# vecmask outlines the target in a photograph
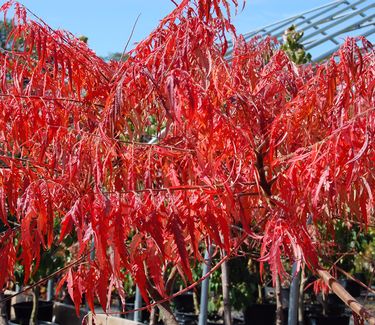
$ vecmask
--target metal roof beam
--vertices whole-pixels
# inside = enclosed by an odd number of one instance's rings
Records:
[[[333,48],[326,52],[316,58],[313,59],[314,62],[318,62],[323,60],[330,56],[339,49],[341,45],[340,45]],[[375,26],[374,28],[362,34],[361,36],[366,37],[375,33]]]
[[[350,9],[356,8],[356,6],[366,1],[367,0],[360,0],[352,4],[348,3],[348,1],[347,0],[343,1],[342,1],[334,7],[333,7],[328,10],[332,10],[344,3],[348,4],[347,5],[346,7],[334,12],[329,14],[315,22],[310,21],[322,15],[321,11],[318,13],[312,16],[307,18],[303,21],[297,24],[298,28],[299,28],[305,31],[311,28],[319,28],[317,25],[330,21],[334,19],[335,15],[342,13]],[[281,31],[276,34],[273,36],[278,37],[282,35],[284,31]],[[309,25],[305,27],[301,26],[306,23],[310,24]]]
[[[336,51],[342,42],[342,38],[346,37],[349,32],[352,35],[358,34],[354,30],[359,30],[358,33],[367,37],[375,33],[374,13],[375,4],[374,0],[339,0],[310,10],[265,26],[251,32],[243,34],[246,41],[256,35],[263,37],[270,35],[282,42],[281,38],[287,28],[293,24],[297,26],[297,30],[304,30],[304,35],[300,40],[307,51],[309,50],[320,55],[314,60],[321,60]],[[229,47],[226,57],[229,58],[233,51],[232,42],[229,42]],[[325,54],[321,54],[324,50]]]
[[[375,17],[375,14],[372,14],[372,15],[362,19],[359,21],[352,24],[348,26],[343,30],[338,31],[334,33],[320,39],[312,43],[305,45],[305,50],[308,50],[321,44],[328,40],[333,38],[346,32],[352,30],[357,29],[353,27],[357,27],[356,26],[360,27],[361,24],[365,22],[370,20]]]
[[[280,28],[280,24],[286,23],[286,25],[301,17],[302,15],[297,15],[290,17],[268,25],[266,25],[258,29],[248,33],[244,34],[244,38],[252,37],[262,31],[269,33],[268,28],[271,28],[275,26],[279,26],[276,29]],[[305,15],[320,10],[331,7],[334,8],[342,4],[342,3],[346,3],[349,1],[345,0],[342,0],[324,5],[310,10],[303,13],[303,15]],[[359,0],[362,1],[366,1],[364,0]]]
[[[342,18],[337,20],[334,20],[333,23],[329,24],[329,25],[322,28],[302,37],[300,41],[302,42],[321,33],[321,32],[326,31],[349,19],[356,16],[357,15],[366,11],[367,10],[375,7],[375,3],[372,3],[364,8],[357,10],[351,13],[346,15]]]

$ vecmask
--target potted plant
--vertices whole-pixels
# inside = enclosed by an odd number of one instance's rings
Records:
[[[33,325],[40,324],[40,321],[47,322],[51,322],[53,314],[53,301],[40,300],[41,292],[41,285],[35,285],[32,290],[32,301],[21,302],[13,305],[15,312],[16,320],[14,321],[18,324],[26,324]],[[28,284],[33,285],[50,274],[59,269],[65,264],[66,252],[62,248],[62,246],[52,246],[49,250],[41,252],[40,266],[35,273],[33,273]],[[19,283],[23,283],[24,273],[24,268],[20,265],[16,268],[15,275]]]
[[[265,286],[261,283],[261,279],[259,273],[259,263],[253,263],[252,260],[245,257],[241,257],[230,260],[231,300],[232,305],[235,310],[243,310],[245,324],[270,324],[275,322],[276,305],[270,299],[266,299],[266,293]]]
[[[309,325],[329,325],[333,324],[342,325],[348,325],[350,320],[350,315],[346,312],[345,308],[345,304],[333,293],[327,292],[323,292],[318,296],[318,300],[320,303],[322,308],[316,308],[308,310],[306,314]]]

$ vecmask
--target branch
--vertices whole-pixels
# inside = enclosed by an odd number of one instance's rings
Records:
[[[175,282],[176,277],[178,273],[178,270],[176,266],[174,266],[171,271],[165,285],[167,294],[171,294],[173,289],[173,286]]]
[[[96,314],[104,314],[108,315],[115,314],[120,314],[125,315],[123,314],[133,313],[136,311],[141,311],[146,310],[157,305],[159,305],[165,302],[173,299],[178,296],[191,290],[195,287],[213,274],[216,270],[220,268],[223,263],[231,258],[231,254],[228,254],[221,259],[216,265],[211,268],[210,272],[203,276],[195,282],[183,289],[171,295],[160,300],[154,302],[146,306],[132,310],[122,312],[116,311],[107,311],[106,313],[102,313],[96,312]],[[241,245],[247,237],[247,233],[240,238],[240,239],[236,246],[233,248],[232,253],[237,251],[237,250]],[[89,314],[87,314],[83,320],[84,321]]]
[[[336,269],[341,273],[345,275],[348,278],[354,281],[358,284],[360,285],[368,291],[374,294],[375,294],[375,290],[374,290],[362,282],[355,278],[344,270],[338,266],[336,264],[335,269]]]
[[[52,40],[58,45],[64,48],[71,56],[72,57],[76,57],[76,53],[72,52],[72,48],[73,48],[79,52],[80,54],[84,56],[84,58],[94,65],[94,63],[91,57],[86,54],[82,49],[75,44],[72,44],[70,40],[66,37],[63,35],[57,33],[55,29],[51,28],[47,23],[28,8],[26,6],[22,5],[28,12],[38,20],[40,21],[41,25],[37,23],[40,31],[48,35],[48,33],[42,28],[44,27],[51,33],[56,35],[56,37],[52,37]],[[109,79],[104,73],[101,69],[97,69],[102,77],[108,82],[110,81]],[[77,58],[76,58],[78,62],[79,62],[85,67],[89,67],[83,62]],[[57,41],[60,36],[61,38],[65,43]],[[95,55],[96,58],[100,59],[100,58]],[[72,34],[70,35],[73,35],[75,39],[76,37]]]
[[[57,169],[50,168],[50,166],[49,165],[34,161],[26,158],[16,157],[6,155],[6,153],[0,150],[0,159],[6,159],[18,161],[26,163],[31,164],[35,167],[44,168],[44,169],[58,171]],[[0,160],[0,168],[10,168],[10,167],[6,165],[4,161]]]
[[[334,277],[333,277],[325,270],[320,269],[316,271],[320,277],[339,298],[356,314],[360,317],[367,321],[371,325],[375,325],[375,316],[362,305],[343,288]]]
[[[280,162],[283,162],[288,160],[293,157],[298,156],[306,156],[306,157],[310,155],[314,146],[319,147],[317,146],[322,145],[329,140],[337,135],[338,135],[345,129],[351,126],[357,118],[364,116],[371,112],[375,111],[375,108],[370,108],[358,114],[346,122],[345,124],[338,128],[333,131],[333,132],[323,139],[319,141],[305,147],[297,149],[297,150],[289,154],[282,156],[281,156],[276,159]],[[301,152],[296,152],[299,151]]]
[[[162,192],[185,191],[189,191],[200,190],[211,189],[224,188],[224,184],[216,184],[212,185],[188,185],[174,186],[159,188],[148,188],[137,190],[114,191],[107,191],[103,193],[118,193],[122,194],[137,193],[152,192],[150,193],[157,192]],[[260,192],[238,192],[240,193],[235,193],[234,196],[239,196],[237,197],[246,196],[258,196]],[[256,183],[242,183],[241,185],[253,186]]]
[[[134,23],[130,34],[124,49],[120,59],[120,61],[123,61],[124,57],[125,57],[126,51],[131,40],[131,39],[133,36],[136,26],[141,15],[141,13],[140,12],[136,19]],[[112,81],[114,78],[113,76]]]
[[[266,174],[265,173],[264,166],[263,153],[259,152],[257,152],[256,155],[256,168],[257,168],[260,180],[260,185],[261,187],[268,197],[270,197],[272,196],[271,185],[267,180]]]
[[[1,95],[0,93],[0,97],[10,97],[14,98],[31,99],[36,99],[48,101],[63,101],[72,102],[78,104],[87,104],[103,108],[106,106],[99,104],[89,102],[85,102],[81,100],[74,99],[61,97],[50,97],[31,95],[22,95],[6,94],[2,93]]]
[[[44,283],[50,279],[51,279],[57,275],[79,264],[88,256],[89,256],[94,249],[92,249],[86,253],[80,257],[80,258],[69,264],[50,274],[42,279],[38,281],[33,284],[26,287],[22,290],[0,301],[0,304],[12,299],[12,298],[22,294],[29,290],[34,288]]]

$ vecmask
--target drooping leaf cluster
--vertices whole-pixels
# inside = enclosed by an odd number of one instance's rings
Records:
[[[77,238],[77,258],[85,256],[85,262],[70,268],[59,283],[67,282],[70,295],[78,305],[84,292],[89,305],[93,310],[95,295],[105,309],[113,287],[124,297],[123,281],[131,274],[147,302],[148,290],[152,285],[162,297],[166,294],[163,271],[174,264],[182,277],[191,280],[191,260],[202,261],[201,248],[211,243],[230,254],[235,254],[245,235],[259,244],[262,263],[267,262],[274,275],[283,273],[282,258],[305,263],[312,268],[317,266],[321,247],[324,243],[317,226],[321,222],[332,228],[336,219],[357,220],[365,226],[373,217],[374,197],[374,51],[364,38],[360,48],[357,41],[349,38],[330,61],[314,66],[296,66],[272,40],[256,38],[248,42],[236,34],[229,17],[229,0],[183,0],[149,36],[128,53],[127,61],[106,63],[84,44],[68,32],[53,30],[41,21],[29,20],[25,7],[9,1],[0,8],[5,13],[13,6],[12,32],[9,41],[22,40],[23,47],[0,53],[0,217],[5,229],[1,236],[0,285],[12,276],[16,259],[25,267],[25,282],[36,269],[40,259],[40,248],[47,249],[54,243],[53,221],[61,224],[60,240],[70,236]],[[142,142],[152,120],[158,137],[156,145]],[[233,34],[234,50],[230,60],[225,59],[228,32]],[[9,223],[9,218],[16,218],[19,228]]]

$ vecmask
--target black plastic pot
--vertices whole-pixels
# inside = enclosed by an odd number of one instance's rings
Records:
[[[222,324],[223,322],[222,316],[221,316],[217,313],[215,312],[211,312],[213,313],[208,313],[208,317],[207,324],[218,324],[218,323]]]
[[[255,304],[248,307],[244,310],[244,319],[245,325],[274,325],[275,323],[276,304]]]
[[[308,319],[308,325],[349,325],[350,321],[350,317],[347,315],[327,315],[329,316],[323,315],[310,315]]]
[[[322,307],[325,306],[325,314],[330,315],[342,315],[345,311],[345,305],[343,301],[335,294],[331,293],[326,296],[326,300],[324,303],[322,295],[318,295],[318,301],[321,303]]]
[[[67,305],[71,305],[74,306],[74,303],[69,294],[65,294],[64,298],[62,302]]]
[[[131,311],[135,309],[135,304],[131,302],[126,302],[125,307],[125,311]],[[123,315],[125,317],[122,317],[130,320],[133,320],[134,318],[134,312],[130,313],[127,313]]]
[[[34,302],[31,301],[27,302],[21,302],[13,305],[14,311],[15,311],[16,321],[20,324],[29,324],[30,317],[32,312],[33,303]],[[53,313],[53,302],[51,301],[39,301],[38,310],[38,320],[51,322],[52,321]]]
[[[284,320],[283,318],[284,324],[288,324],[289,312],[289,308],[283,308],[283,314]]]
[[[339,281],[340,283],[345,289],[347,291],[354,297],[359,297],[361,294],[361,289],[362,289],[361,285],[354,281],[355,280],[348,279],[344,279]]]
[[[67,305],[70,305],[75,306],[74,302],[68,293],[66,293],[62,302],[63,303]],[[86,300],[84,292],[81,298],[81,303],[79,304],[84,305],[86,304]]]
[[[194,313],[194,305],[193,292],[187,292],[177,296],[173,299],[174,307],[175,305],[175,310],[182,313]]]
[[[5,302],[6,306],[6,312],[7,318],[9,321],[10,317],[11,305],[11,301],[10,299]],[[4,299],[11,297],[13,295],[5,294],[4,295]]]
[[[303,306],[305,307],[304,309],[305,313],[316,314],[321,314],[323,311],[323,307],[321,303],[310,303]]]
[[[182,325],[196,325],[198,322],[198,316],[193,313],[177,312],[176,311],[175,315],[177,322]]]
[[[321,315],[323,312],[323,306],[319,303],[314,303],[312,304],[306,304],[304,310],[304,316],[305,324],[308,324],[308,319],[309,319],[311,315]]]
[[[134,299],[131,299],[131,298],[126,300],[125,309],[125,311],[131,311],[135,309],[135,306]],[[147,322],[149,321],[150,313],[148,310],[142,310],[141,312],[140,310],[141,316],[141,322]],[[134,320],[134,312],[132,312],[130,313],[122,314],[121,317],[124,318],[131,320]],[[143,301],[142,306],[143,307],[147,306],[146,305]]]
[[[289,300],[290,292],[290,288],[281,288],[281,292],[282,302],[283,309],[287,309],[289,306]]]
[[[327,299],[327,308],[326,313],[329,315],[340,315],[344,313],[345,311],[345,305],[343,301],[335,294],[331,293],[333,294],[328,294]]]

